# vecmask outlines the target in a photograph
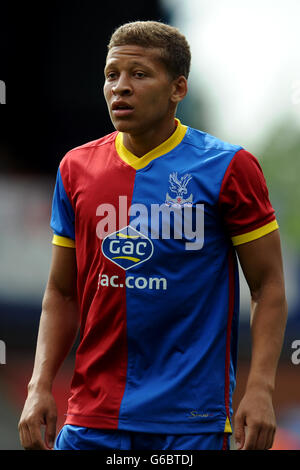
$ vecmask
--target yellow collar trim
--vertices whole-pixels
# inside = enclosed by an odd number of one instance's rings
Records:
[[[115,142],[116,150],[121,159],[126,163],[131,166],[136,170],[141,169],[148,165],[151,161],[169,152],[177,146],[183,139],[185,135],[187,130],[187,126],[181,124],[180,119],[174,118],[177,122],[177,126],[175,131],[168,139],[158,146],[146,154],[141,157],[137,157],[126,148],[123,143],[123,133],[119,132],[116,137]]]

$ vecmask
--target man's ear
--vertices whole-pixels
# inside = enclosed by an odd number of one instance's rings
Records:
[[[172,84],[173,86],[173,90],[171,96],[171,101],[176,105],[183,100],[186,95],[188,91],[187,79],[182,75],[175,79],[174,79]]]

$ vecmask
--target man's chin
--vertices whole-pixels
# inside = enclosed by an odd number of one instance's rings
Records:
[[[137,126],[134,126],[134,124],[124,120],[125,121],[117,120],[119,121],[114,121],[113,124],[116,130],[120,132],[129,133],[131,134],[132,133],[134,134],[137,129]]]

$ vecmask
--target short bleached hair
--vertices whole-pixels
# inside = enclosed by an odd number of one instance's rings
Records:
[[[159,49],[160,53],[159,57],[164,64],[170,76],[174,79],[182,75],[187,79],[190,71],[191,54],[189,45],[184,35],[180,32],[178,28],[171,26],[167,24],[155,21],[135,21],[123,25],[117,28],[111,37],[108,46],[108,51],[114,47],[129,45],[137,45],[146,48],[152,48]]]

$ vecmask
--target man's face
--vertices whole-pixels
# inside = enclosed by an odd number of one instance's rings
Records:
[[[112,123],[117,130],[134,135],[139,135],[172,116],[176,107],[173,96],[174,90],[173,82],[159,58],[159,50],[132,45],[114,47],[109,51],[104,72],[105,76],[104,93]]]

